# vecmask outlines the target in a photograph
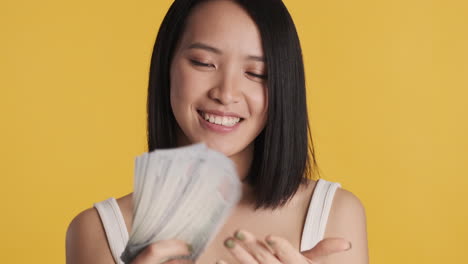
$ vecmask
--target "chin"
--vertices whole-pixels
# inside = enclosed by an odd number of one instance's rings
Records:
[[[237,151],[227,144],[222,144],[210,142],[205,142],[205,143],[209,148],[222,153],[226,156],[229,157],[235,154]]]
[[[227,143],[221,143],[205,141],[204,142],[209,148],[224,154],[225,156],[230,157],[237,155],[249,149],[249,147],[253,146],[253,144],[251,144],[246,146],[234,145]]]

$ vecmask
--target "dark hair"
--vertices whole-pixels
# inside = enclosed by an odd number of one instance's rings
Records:
[[[311,162],[317,166],[308,120],[306,98],[304,69],[301,49],[299,39],[292,18],[281,0],[232,0],[244,8],[257,25],[261,36],[267,71],[268,103],[267,123],[264,129],[254,141],[254,155],[251,167],[246,180],[255,190],[255,208],[276,208],[284,205],[296,192],[300,185],[308,181],[307,176],[312,174]],[[148,117],[148,151],[159,149],[177,147],[176,131],[178,125],[172,112],[170,104],[170,83],[169,70],[174,51],[185,27],[185,21],[193,7],[204,0],[175,0],[169,9],[160,27],[153,50],[150,68],[147,107]]]

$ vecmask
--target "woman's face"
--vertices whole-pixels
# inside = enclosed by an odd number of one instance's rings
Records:
[[[229,0],[205,1],[195,7],[188,18],[185,29],[174,55],[171,66],[170,75],[170,101],[173,112],[181,131],[178,141],[183,145],[192,143],[205,142],[208,146],[229,156],[239,155],[244,152],[253,150],[253,141],[265,126],[267,109],[266,71],[260,35],[255,23],[241,7]]]

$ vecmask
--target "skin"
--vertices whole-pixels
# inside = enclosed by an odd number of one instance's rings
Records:
[[[267,106],[267,88],[263,79],[258,76],[268,74],[264,64],[260,59],[263,55],[260,35],[254,22],[240,6],[228,0],[219,0],[202,3],[194,9],[188,19],[187,27],[177,47],[171,66],[171,106],[179,126],[178,137],[180,146],[202,141],[210,147],[223,153],[235,162],[239,176],[244,179],[250,167],[253,153],[253,141],[265,126]],[[233,211],[222,228],[197,261],[201,264],[218,262],[234,264],[269,263],[363,264],[368,263],[366,220],[364,208],[358,198],[347,190],[340,188],[335,193],[323,240],[312,249],[305,252],[299,252],[302,230],[309,205],[316,183],[313,179],[307,184],[302,186],[291,200],[282,208],[275,210],[254,210],[251,201],[253,191],[245,184],[243,198]],[[67,263],[114,263],[107,242],[102,224],[95,208],[89,208],[74,218],[67,231],[66,243]],[[202,126],[197,112],[199,108],[234,112],[245,118],[235,132],[221,134],[208,130]],[[133,263],[139,264],[150,263],[159,263],[169,256],[188,254],[188,248],[183,241],[169,240],[153,244],[144,250]],[[131,193],[117,200],[124,217],[128,232],[131,232],[133,206]],[[164,263],[187,263],[187,261],[176,260]],[[352,249],[348,250],[348,241],[352,242]],[[205,47],[216,48],[217,52]]]
[[[244,178],[248,172],[253,153],[253,141],[264,128],[267,116],[267,88],[264,80],[258,76],[266,74],[265,63],[259,60],[263,57],[260,35],[254,23],[243,10],[229,2],[212,4],[208,2],[195,7],[188,19],[187,27],[177,48],[171,65],[171,90],[170,99],[173,112],[180,129],[178,134],[180,145],[190,144],[194,142],[204,142],[210,147],[223,153],[234,161],[237,166],[240,178]],[[219,134],[203,127],[198,116],[197,109],[216,110],[235,113],[244,119],[238,129],[227,134]],[[232,21],[236,21],[237,26],[232,26]]]

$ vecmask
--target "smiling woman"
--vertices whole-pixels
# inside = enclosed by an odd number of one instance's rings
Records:
[[[183,145],[203,141],[209,146],[240,162],[247,157],[246,153],[252,153],[254,149],[254,140],[265,126],[267,115],[267,84],[265,80],[258,77],[264,75],[266,66],[263,58],[263,52],[260,34],[254,22],[242,8],[229,2],[218,3],[214,5],[210,2],[204,2],[195,7],[187,19],[185,31],[174,50],[174,54],[170,68],[170,101],[176,122],[178,145]],[[240,119],[234,126],[224,126],[223,122],[233,124],[234,118]],[[232,27],[232,21],[237,21],[239,25]],[[231,5],[227,13],[227,5]],[[239,163],[238,167],[246,167]]]
[[[255,187],[257,207],[275,207],[285,203],[307,179],[303,176],[312,174],[312,165],[316,165],[312,141],[308,134],[308,122],[305,92],[305,81],[300,44],[294,25],[282,1],[224,1],[214,4],[210,1],[175,1],[162,24],[154,47],[148,94],[148,149],[168,148],[206,140],[208,145],[231,157],[238,164],[240,177]],[[211,125],[206,122],[192,123],[198,120],[198,111],[213,115],[210,120],[216,124],[216,114],[220,123],[227,111],[242,119],[234,129]],[[220,137],[213,131],[233,131]],[[200,130],[206,127],[212,130]],[[202,116],[204,120],[210,116]]]
[[[178,147],[201,142],[229,157],[236,164],[237,172],[243,183],[243,197],[224,225],[196,263],[211,263],[223,259],[231,263],[348,263],[367,263],[367,240],[364,208],[358,198],[350,192],[340,188],[340,184],[322,180],[314,181],[309,177],[316,167],[313,146],[308,127],[304,72],[300,45],[294,24],[284,4],[279,0],[175,0],[160,27],[152,55],[148,92],[148,151]],[[71,223],[67,233],[67,263],[120,263],[119,257],[127,240],[132,221],[133,203],[131,193],[117,200],[110,198],[79,214]],[[163,263],[169,256],[189,254],[189,250],[182,241],[170,240],[154,243],[141,253],[133,263]]]

